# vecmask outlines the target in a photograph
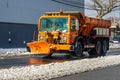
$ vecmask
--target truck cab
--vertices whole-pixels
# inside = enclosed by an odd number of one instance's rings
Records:
[[[73,16],[67,13],[66,14],[58,13],[60,14],[56,13],[46,13],[46,15],[45,16],[41,16],[38,22],[38,40],[34,42],[26,44],[29,46],[31,52],[33,52],[35,54],[51,54],[51,52],[56,51],[70,51],[71,49],[71,47],[75,40],[78,35],[79,27],[80,27],[79,23],[80,25],[78,18],[75,16]]]

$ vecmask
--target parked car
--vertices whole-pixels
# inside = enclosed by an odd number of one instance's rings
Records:
[[[113,38],[113,43],[120,43],[120,36],[118,36],[116,37]]]

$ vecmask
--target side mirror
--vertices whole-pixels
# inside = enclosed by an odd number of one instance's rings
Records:
[[[71,28],[72,31],[75,31],[76,30],[76,26],[74,25],[72,25]]]

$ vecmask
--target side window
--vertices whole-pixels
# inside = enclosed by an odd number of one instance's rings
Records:
[[[79,24],[78,19],[71,19],[71,31],[79,30]]]

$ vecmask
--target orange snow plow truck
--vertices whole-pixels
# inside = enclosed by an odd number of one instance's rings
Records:
[[[60,10],[59,12],[47,12],[42,16],[40,18],[38,22],[38,34],[37,41],[35,41],[27,43],[27,47],[31,54],[38,54],[51,56],[52,54],[56,52],[60,53],[67,52],[71,53],[76,56],[79,57],[80,57],[83,55],[83,51],[87,51],[91,57],[92,56],[94,55],[101,56],[105,56],[107,52],[108,49],[109,51],[109,44],[110,30],[111,22],[108,20],[99,19],[95,18],[91,18],[86,16],[82,13],[78,11],[64,11]]]

